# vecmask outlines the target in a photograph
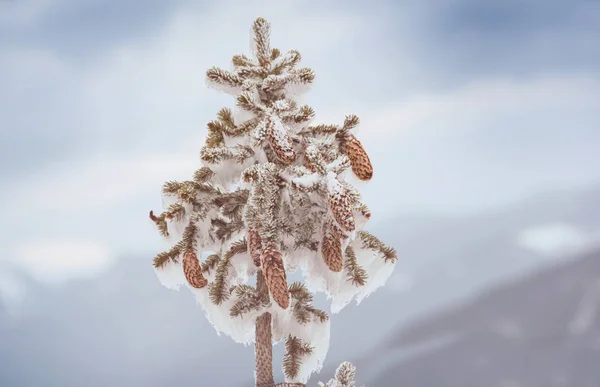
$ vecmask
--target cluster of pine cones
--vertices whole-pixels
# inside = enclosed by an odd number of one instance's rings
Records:
[[[335,272],[341,272],[343,268],[343,261],[342,240],[348,238],[346,234],[355,230],[356,226],[350,198],[343,187],[334,175],[328,177],[327,185],[328,191],[328,203],[335,221],[329,220],[325,225],[325,230],[321,246],[322,256],[329,269]],[[289,305],[290,300],[282,254],[273,243],[263,247],[260,236],[257,231],[250,229],[247,236],[248,250],[253,261],[256,266],[261,266],[272,298],[281,308],[286,309]],[[342,148],[345,155],[349,158],[353,172],[360,179],[364,181],[370,180],[373,175],[373,169],[369,157],[359,141],[353,135],[349,135]],[[277,138],[270,139],[269,144],[281,162],[292,163],[296,156],[290,142],[280,138],[283,133],[279,132]]]
[[[342,240],[348,237],[345,233],[354,231],[356,226],[350,199],[344,188],[335,176],[328,176],[327,186],[328,190],[328,202],[334,219],[326,222],[321,248],[322,256],[329,269],[335,272],[341,272],[343,268],[343,261]],[[262,267],[265,280],[272,298],[281,308],[285,309],[289,306],[290,298],[282,255],[275,244],[271,243],[263,247],[259,233],[255,229],[250,229],[247,236],[248,252],[255,265]],[[348,135],[343,142],[341,148],[343,152],[349,159],[353,173],[361,180],[367,181],[373,177],[373,169],[369,157],[358,139],[353,135]],[[279,160],[287,164],[295,161],[296,155],[290,139],[285,137],[285,132],[274,130],[274,124],[270,121],[267,125],[269,144]],[[196,254],[191,251],[184,253],[183,262],[183,270],[189,285],[195,288],[202,288],[207,285],[207,281],[202,274],[202,270]]]

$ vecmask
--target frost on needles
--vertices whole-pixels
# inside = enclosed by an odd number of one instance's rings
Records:
[[[315,77],[312,69],[299,67],[300,53],[294,50],[285,54],[270,46],[270,24],[260,17],[253,23],[252,56],[236,55],[232,59],[233,69],[229,71],[214,67],[206,72],[208,85],[236,97],[235,109],[224,108],[219,111],[215,120],[208,123],[208,135],[200,152],[201,164],[189,181],[167,181],[162,190],[166,210],[157,215],[150,211],[150,217],[162,235],[176,240],[172,248],[155,256],[154,266],[159,279],[164,286],[175,289],[185,286],[192,291],[218,333],[223,333],[240,343],[255,343],[256,387],[273,387],[272,344],[283,341],[286,349],[283,365],[286,382],[278,385],[304,385],[312,373],[320,370],[329,348],[329,314],[312,306],[314,292],[325,292],[332,301],[331,312],[337,313],[355,298],[357,303],[386,282],[393,269],[397,258],[396,252],[364,229],[371,215],[360,194],[345,178],[349,172],[366,182],[373,177],[373,169],[368,156],[354,132],[360,122],[356,115],[348,115],[341,125],[310,125],[316,113],[309,105],[299,105],[295,98],[307,91]],[[301,269],[305,282],[288,283],[287,274]]]

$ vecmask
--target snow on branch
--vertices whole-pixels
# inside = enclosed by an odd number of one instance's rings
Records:
[[[242,79],[237,75],[228,71],[221,69],[217,67],[213,67],[206,72],[206,82],[208,86],[217,90],[225,92],[231,95],[236,95],[241,91],[241,87],[243,83]]]
[[[211,284],[209,288],[209,293],[211,302],[218,306],[228,299],[231,294],[231,290],[229,287],[229,278],[232,268],[231,260],[236,254],[245,253],[247,250],[247,243],[245,239],[241,239],[241,240],[234,242],[231,247],[219,262],[216,268],[216,272],[214,281]]]
[[[326,383],[318,382],[319,387],[355,387],[356,367],[349,362],[343,362],[336,370],[335,374],[335,378]]]
[[[270,26],[268,22],[262,18],[257,18],[252,27],[254,35],[252,50],[258,61],[261,66],[265,67],[269,65],[271,56],[270,37]]]
[[[295,65],[300,62],[301,58],[301,54],[296,50],[291,50],[285,54],[280,56],[271,62],[271,66],[270,69],[271,73],[275,74],[279,74],[285,70],[293,69]]]

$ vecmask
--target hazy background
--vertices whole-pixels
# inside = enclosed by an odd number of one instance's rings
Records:
[[[299,50],[318,78],[307,100],[316,110],[319,122],[342,123],[345,114],[356,113],[362,120],[359,136],[374,162],[375,177],[361,189],[374,214],[369,228],[398,249],[400,260],[387,286],[356,307],[352,306],[332,318],[332,344],[325,370],[310,381],[327,380],[342,359],[358,364],[358,381],[374,387],[454,387],[597,386],[600,381],[600,243],[600,2],[575,0],[283,1],[87,0],[0,0],[0,387],[31,387],[252,385],[253,351],[216,335],[189,294],[161,288],[151,269],[152,256],[167,247],[146,217],[149,209],[160,210],[160,188],[164,180],[186,178],[198,165],[205,125],[221,106],[233,106],[233,98],[204,87],[204,71],[214,65],[228,67],[232,55],[248,52],[250,25],[260,15],[271,21],[273,47]]]

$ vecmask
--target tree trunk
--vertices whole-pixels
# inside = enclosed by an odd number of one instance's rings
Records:
[[[255,332],[255,344],[256,378],[256,387],[275,387],[273,374],[272,355],[272,339],[271,314],[267,312],[257,318]],[[268,293],[268,289],[261,269],[257,274],[257,289],[259,293]]]

